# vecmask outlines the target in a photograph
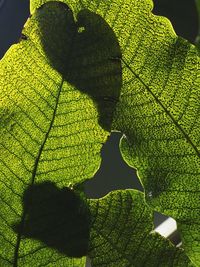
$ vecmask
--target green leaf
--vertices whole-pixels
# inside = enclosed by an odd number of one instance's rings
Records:
[[[28,257],[19,258],[38,249],[41,243],[21,238],[22,232],[17,237],[13,230],[12,224],[18,221],[20,226],[26,219],[22,204],[23,193],[35,182],[54,181],[60,187],[82,182],[93,175],[100,165],[100,150],[108,135],[111,128],[112,117],[121,87],[121,48],[123,67],[123,81],[120,99],[111,129],[121,131],[125,134],[120,147],[126,161],[137,169],[145,189],[146,199],[153,208],[171,216],[177,220],[186,251],[197,267],[200,261],[199,188],[199,102],[199,56],[196,48],[183,39],[177,37],[169,21],[151,14],[152,0],[120,0],[116,1],[90,0],[66,1],[75,16],[75,22],[71,11],[66,6],[53,3],[41,8],[29,21],[25,30],[22,42],[10,49],[0,64],[1,86],[1,144],[0,169],[1,173],[0,242],[3,246],[0,263],[4,265],[14,262],[14,266],[26,264],[34,265],[34,260],[39,261],[35,253],[29,262]],[[59,258],[60,254],[53,255],[50,248],[39,252],[41,261],[49,260],[49,253],[55,258]],[[31,7],[32,12],[43,3],[49,0],[32,0]],[[99,62],[105,62],[98,70]],[[99,88],[107,88],[100,92]],[[70,261],[65,256],[64,261]],[[94,75],[92,80],[90,74]]]
[[[41,266],[45,265],[72,266],[84,266],[86,258],[78,259],[70,259],[72,255],[64,254],[47,246],[49,241],[44,238],[40,241],[25,237],[25,224],[29,217],[37,218],[42,215],[35,216],[35,210],[32,205],[23,203],[25,193],[28,189],[31,193],[35,183],[41,183],[47,181],[53,181],[59,188],[81,183],[85,180],[92,177],[99,167],[100,163],[100,151],[108,136],[114,108],[120,92],[121,82],[121,63],[110,60],[111,57],[120,56],[120,49],[116,38],[111,29],[102,18],[86,10],[80,13],[76,23],[71,10],[65,5],[57,3],[49,3],[38,10],[28,21],[24,29],[20,43],[11,47],[0,63],[0,100],[0,133],[0,186],[1,190],[0,201],[0,266]],[[39,201],[39,209],[44,210],[47,217],[52,213],[48,208],[46,210]],[[46,194],[51,198],[54,191],[47,190]],[[27,235],[34,238],[38,236],[38,232]],[[64,232],[66,227],[61,225]]]
[[[123,67],[123,82],[120,100],[118,104],[112,128],[125,134],[121,144],[121,149],[123,156],[127,163],[137,169],[139,176],[144,187],[148,204],[156,210],[175,218],[178,223],[178,228],[181,234],[184,248],[196,266],[200,266],[200,158],[199,146],[200,133],[199,98],[200,100],[199,53],[194,45],[176,35],[170,22],[165,18],[156,16],[151,13],[154,3],[150,0],[120,0],[116,1],[110,0],[80,0],[75,1],[61,0],[69,4],[75,14],[82,9],[86,8],[102,16],[114,31],[121,46]],[[31,0],[31,10],[32,10],[49,0]]]
[[[121,144],[121,151],[126,162],[138,170],[138,174],[145,189],[147,202],[156,210],[175,218],[178,223],[178,228],[181,234],[184,247],[195,264],[200,267],[200,186],[199,179],[200,173],[199,130],[200,126],[199,107],[200,90],[199,67],[199,54],[195,46],[175,34],[171,24],[166,18],[156,16],[151,13],[154,3],[150,0],[135,1],[128,0],[108,1],[98,0],[80,0],[75,1],[61,0],[69,5],[76,15],[82,9],[86,8],[102,16],[116,34],[122,51],[123,75],[123,82],[120,100],[118,104],[112,128],[125,134]],[[49,0],[31,0],[31,10],[32,10]]]
[[[155,266],[168,267],[178,266],[182,267],[193,266],[185,255],[183,250],[175,247],[168,241],[153,231],[153,212],[144,201],[144,196],[142,192],[131,190],[126,190],[122,191],[115,191],[103,198],[98,200],[91,200],[90,203],[91,216],[95,216],[91,222],[90,250],[89,255],[91,259],[93,267],[113,267],[117,266],[124,267],[138,267],[142,266],[155,267]]]
[[[132,52],[127,54],[123,53],[124,70],[123,75],[123,85],[120,99],[112,128],[122,131],[125,135],[120,145],[123,156],[127,163],[137,169],[138,174],[145,189],[146,200],[153,209],[170,216],[176,219],[185,250],[196,266],[200,266],[200,159],[199,145],[200,135],[200,119],[199,115],[200,103],[199,68],[200,58],[196,47],[185,40],[176,36],[167,21],[150,14],[144,18],[146,25],[142,22],[138,28],[139,35],[133,35],[133,40],[128,42]],[[137,26],[133,23],[132,30]],[[134,20],[136,24],[136,16]]]

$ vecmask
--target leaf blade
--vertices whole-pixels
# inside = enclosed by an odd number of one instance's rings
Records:
[[[117,266],[127,267],[130,266],[184,266],[192,266],[189,260],[185,255],[182,249],[177,249],[168,241],[159,235],[152,232],[153,228],[153,214],[150,208],[145,204],[143,193],[135,190],[121,190],[112,192],[103,198],[96,200],[91,200],[90,202],[91,216],[94,216],[90,226],[92,227],[90,240],[90,251],[89,255],[92,261],[92,266],[110,266],[108,267]]]
[[[41,242],[23,237],[23,229],[16,234],[13,229],[13,224],[24,225],[28,213],[22,206],[23,193],[30,187],[39,182],[52,181],[61,187],[80,183],[93,176],[99,167],[100,161],[100,150],[109,135],[108,129],[104,129],[104,125],[100,125],[99,119],[102,114],[112,112],[113,107],[107,106],[106,111],[102,109],[102,103],[107,100],[102,99],[102,92],[107,97],[116,96],[116,92],[112,88],[115,83],[113,77],[119,76],[121,65],[113,64],[110,60],[110,54],[119,47],[111,30],[101,18],[91,13],[82,13],[80,18],[85,23],[86,33],[82,33],[81,38],[78,30],[78,26],[73,19],[73,15],[66,5],[61,5],[57,3],[50,3],[40,9],[29,19],[23,32],[23,37],[20,43],[11,47],[2,60],[0,65],[1,105],[1,141],[0,169],[2,175],[0,180],[1,186],[0,224],[1,242],[4,246],[1,252],[1,261],[3,265],[9,263],[14,266],[48,264],[50,258],[52,262],[58,260],[59,264],[66,264],[70,266],[83,266],[86,259],[71,259],[47,247]],[[82,88],[76,88],[79,81],[71,63],[72,70],[62,74],[63,59],[70,61],[76,49],[67,51],[65,46],[61,47],[67,39],[71,43],[69,34],[75,27],[77,40],[72,40],[75,48],[87,41],[88,37],[93,43],[102,31],[104,32],[105,47],[100,47],[98,54],[94,51],[90,51],[79,58],[86,63],[79,71],[84,71],[91,62],[94,76],[90,77],[84,73],[86,79],[95,88],[104,84],[104,89],[95,94],[96,99],[92,99]],[[58,63],[57,67],[52,62],[53,55],[47,54],[47,49],[57,44],[59,48],[55,52]],[[104,61],[102,65],[96,64],[94,58]],[[95,28],[91,28],[88,23],[94,21]],[[95,70],[101,79],[97,80]],[[120,78],[117,83],[120,90]],[[108,69],[110,70],[109,74],[104,71]],[[57,57],[63,53],[63,58]],[[108,121],[105,127],[110,127]],[[76,51],[80,53],[80,46]],[[75,68],[79,62],[75,62]],[[69,29],[67,33],[63,30]],[[59,64],[61,70],[57,69]],[[97,108],[101,109],[101,114]],[[46,45],[45,38],[48,40]]]

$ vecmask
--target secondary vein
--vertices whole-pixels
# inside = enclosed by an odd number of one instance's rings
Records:
[[[196,146],[195,145],[192,141],[189,136],[185,131],[174,118],[171,113],[167,109],[158,98],[152,91],[145,83],[140,77],[137,73],[135,73],[129,65],[122,59],[122,61],[125,65],[134,75],[145,87],[147,90],[152,96],[170,118],[172,121],[180,131],[187,141],[192,147],[199,158],[200,158],[200,153]]]
[[[41,145],[39,149],[38,154],[35,160],[34,166],[32,174],[31,182],[30,186],[32,186],[34,184],[40,158],[43,151],[43,149],[47,140],[55,120],[56,114],[60,96],[62,89],[64,81],[63,77],[61,81],[61,82],[56,99],[56,103],[50,124],[47,132]],[[22,234],[24,226],[26,214],[27,214],[26,210],[24,210],[22,215],[21,224],[20,230],[17,236],[17,241],[14,253],[13,267],[17,267],[18,258],[19,250],[21,239]]]

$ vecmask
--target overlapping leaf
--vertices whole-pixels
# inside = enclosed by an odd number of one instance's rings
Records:
[[[144,203],[144,196],[142,192],[131,190],[126,190],[122,191],[115,191],[103,198],[98,200],[91,200],[90,205],[91,215],[95,216],[91,222],[92,228],[90,240],[91,244],[90,245],[91,249],[89,253],[93,267],[113,267],[117,266],[124,267],[139,267],[141,266],[156,267],[192,266],[182,249],[178,249],[175,247],[168,241],[156,233],[152,233],[153,225],[153,214],[151,209]]]
[[[4,248],[1,252],[2,264],[12,264],[14,251],[14,264],[27,264],[29,257],[22,257],[39,248],[37,243],[21,239],[20,233],[17,238],[9,225],[16,220],[21,220],[22,210],[21,198],[24,190],[36,181],[53,180],[60,186],[73,182],[80,182],[93,175],[99,164],[99,152],[102,144],[106,139],[112,118],[112,113],[121,87],[120,66],[120,52],[115,36],[117,36],[123,55],[123,85],[112,129],[122,131],[127,136],[122,140],[121,149],[125,159],[130,165],[136,167],[141,180],[145,188],[146,198],[154,208],[177,219],[186,251],[194,263],[199,267],[200,257],[200,213],[199,178],[200,174],[199,147],[199,101],[200,97],[199,82],[199,56],[194,46],[176,36],[168,20],[155,16],[151,13],[152,1],[148,0],[123,0],[113,1],[93,0],[74,1],[62,0],[70,7],[80,23],[75,26],[70,10],[64,5],[65,13],[51,12],[51,7],[47,12],[42,8],[36,17],[32,18],[24,33],[29,39],[12,48],[3,60],[0,67],[2,93],[1,110],[1,144],[2,152],[0,169],[1,173],[1,242]],[[94,67],[94,58],[106,60],[106,64],[101,65],[101,70],[97,68],[92,80],[90,75]],[[102,69],[104,73],[110,72],[115,73],[101,83],[97,78]],[[49,0],[32,0],[32,11]],[[93,55],[89,46],[92,32],[92,46],[99,42]],[[75,35],[77,40],[73,44],[74,50],[66,50]],[[108,90],[96,94],[99,88],[105,88],[109,80]],[[66,35],[60,30],[69,25]],[[63,25],[56,24],[57,20],[64,21]],[[85,35],[77,34],[77,26],[81,26],[78,30]],[[103,38],[96,38],[98,30]],[[103,108],[105,103],[111,103],[111,111],[108,104]],[[53,24],[46,23],[50,17]],[[109,120],[104,121],[108,112]],[[40,255],[45,262],[43,251]],[[117,88],[117,93],[109,88]],[[92,27],[96,22],[99,27]],[[63,48],[66,56],[62,57]],[[79,69],[80,61],[84,64]],[[18,261],[19,254],[23,260]],[[103,17],[108,24],[104,25]],[[112,81],[117,77],[117,83]],[[30,259],[37,260],[36,256]],[[73,72],[73,68],[79,71]]]
[[[132,166],[136,167],[140,178],[144,186],[148,203],[155,209],[176,219],[178,223],[178,228],[181,234],[184,248],[196,266],[200,266],[200,151],[199,147],[200,135],[200,118],[199,114],[200,106],[200,82],[199,78],[200,70],[200,59],[197,49],[186,41],[176,36],[165,21],[149,15],[146,20],[148,24],[144,26],[145,32],[135,36],[130,45],[133,52],[124,56],[124,84],[121,97],[115,119],[114,128],[122,131],[125,135],[121,143],[121,149],[124,159]]]
[[[72,259],[49,248],[41,242],[23,238],[24,226],[31,204],[23,206],[22,203],[24,192],[38,182],[53,181],[60,187],[81,182],[91,177],[98,168],[100,163],[100,149],[108,137],[112,114],[120,90],[121,72],[120,62],[116,63],[109,59],[114,56],[120,56],[120,50],[116,39],[109,26],[98,16],[86,10],[80,14],[79,25],[75,23],[72,13],[67,6],[56,3],[50,3],[37,11],[28,21],[24,29],[21,42],[10,49],[0,63],[0,115],[1,119],[0,126],[0,260],[0,266],[54,266],[84,266],[85,259]],[[17,229],[13,229],[17,224],[21,226]],[[51,229],[55,235],[57,229]],[[50,190],[49,198],[53,197]],[[110,114],[105,119],[105,115]],[[47,208],[45,212],[49,212]]]
[[[133,167],[137,168],[139,176],[144,186],[148,203],[155,209],[176,219],[183,239],[183,244],[188,254],[196,265],[200,267],[200,162],[199,155],[200,127],[199,104],[200,96],[199,55],[197,49],[184,39],[177,37],[169,21],[165,18],[154,16],[151,12],[153,4],[151,0],[127,0],[109,1],[93,0],[70,1],[62,0],[71,6],[75,13],[82,9],[87,8],[102,16],[112,28],[118,39],[121,47],[123,59],[123,85],[113,125],[113,130],[119,130],[125,134],[121,144],[121,149],[125,160]],[[48,0],[32,0],[32,10]]]

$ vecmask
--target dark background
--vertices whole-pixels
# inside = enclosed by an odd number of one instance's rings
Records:
[[[86,191],[89,197],[95,198],[103,196],[110,191],[115,189],[134,188],[142,190],[142,188],[134,170],[127,166],[123,161],[120,154],[118,146],[121,134],[117,133],[113,133],[108,141],[104,146],[102,152],[102,163],[101,167],[93,179],[87,182]],[[177,34],[187,39],[191,42],[193,42],[197,34],[198,26],[197,12],[196,12],[194,0],[154,0],[155,7],[154,7],[153,13],[165,16],[170,19]],[[23,25],[28,17],[29,15],[29,0],[0,0],[0,58],[2,58],[7,49],[14,43],[18,42]],[[156,214],[155,225],[159,224],[165,217]]]

